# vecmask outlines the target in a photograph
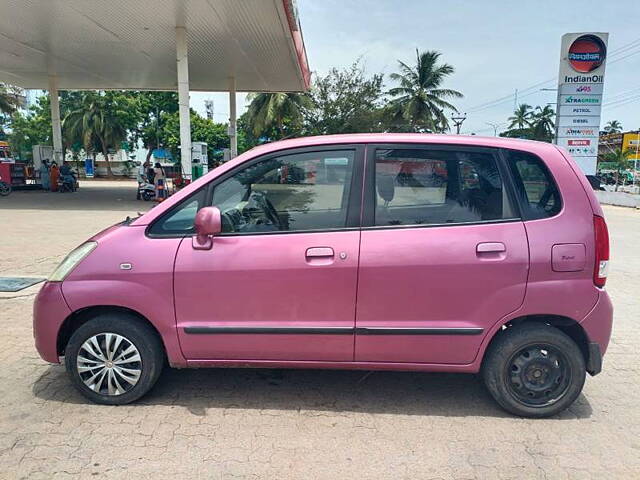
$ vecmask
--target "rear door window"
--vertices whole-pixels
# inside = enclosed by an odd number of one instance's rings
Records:
[[[498,167],[495,155],[484,151],[462,151],[419,148],[395,148],[391,149],[377,149],[375,153],[375,226],[457,224],[504,220],[515,218]]]
[[[507,151],[507,162],[513,176],[517,194],[523,209],[523,215],[525,219],[530,220],[552,217],[558,214],[562,207],[561,196],[551,174],[541,159],[532,154],[519,151]]]

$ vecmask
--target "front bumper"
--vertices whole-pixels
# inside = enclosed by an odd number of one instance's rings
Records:
[[[63,323],[68,316],[72,313],[65,300],[62,293],[61,282],[45,282],[39,292],[34,302],[33,317],[33,330],[36,348],[40,356],[46,361],[52,363],[58,363],[60,362],[57,350],[57,344],[58,334]]]

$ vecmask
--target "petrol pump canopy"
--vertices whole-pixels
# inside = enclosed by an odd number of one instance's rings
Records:
[[[0,81],[31,89],[47,89],[49,75],[56,75],[59,89],[120,89],[177,90],[176,53],[176,27],[185,27],[187,35],[190,91],[228,91],[231,77],[235,78],[235,86],[238,91],[303,91],[309,86],[309,69],[294,0],[0,0]]]

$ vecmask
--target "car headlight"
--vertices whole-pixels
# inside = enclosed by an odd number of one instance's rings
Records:
[[[63,260],[49,277],[46,281],[55,282],[60,282],[64,280],[82,260],[88,256],[97,246],[97,242],[90,241],[81,245],[68,254],[66,258]]]

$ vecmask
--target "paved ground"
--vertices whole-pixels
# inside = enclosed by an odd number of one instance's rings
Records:
[[[571,409],[555,419],[531,421],[510,417],[496,407],[475,376],[433,374],[250,370],[166,370],[153,392],[138,404],[124,407],[107,407],[88,404],[73,390],[61,366],[48,366],[35,353],[31,330],[31,307],[36,287],[14,294],[0,294],[3,330],[0,340],[0,478],[190,478],[410,478],[565,479],[640,478],[640,315],[640,211],[613,207],[605,209],[612,236],[613,262],[608,287],[617,310],[613,338],[602,375],[588,380],[583,394]],[[0,200],[0,275],[47,275],[66,252],[97,230],[151,205],[134,201],[135,187],[130,183],[95,182],[73,195],[18,192]]]

